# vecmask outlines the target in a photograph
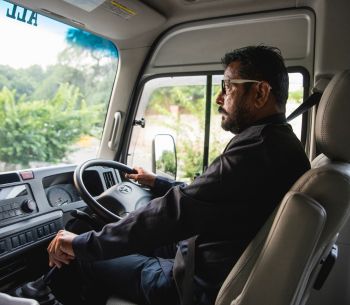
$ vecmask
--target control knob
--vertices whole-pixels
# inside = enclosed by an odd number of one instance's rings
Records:
[[[36,210],[36,205],[34,201],[30,199],[26,199],[22,202],[21,207],[21,209],[26,213],[31,213]]]

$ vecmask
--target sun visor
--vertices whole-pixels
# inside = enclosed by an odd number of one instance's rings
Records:
[[[166,21],[165,17],[141,2],[136,0],[132,1],[124,0],[83,0],[65,0],[49,1],[45,0],[29,1],[31,0],[19,1],[17,0],[13,2],[43,14],[73,25],[78,25],[110,39],[121,40],[131,38],[158,27]]]

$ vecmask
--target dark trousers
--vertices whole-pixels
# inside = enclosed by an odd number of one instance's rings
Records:
[[[65,305],[77,304],[94,305],[105,305],[108,297],[114,295],[136,303],[139,305],[153,304],[151,305],[179,305],[179,300],[172,274],[173,259],[168,259],[157,257],[149,257],[136,254],[113,259],[89,263],[83,262],[73,263],[69,266],[62,268],[55,279],[53,279],[51,286],[56,297]]]

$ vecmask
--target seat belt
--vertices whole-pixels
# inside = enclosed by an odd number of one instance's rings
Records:
[[[312,107],[318,104],[322,96],[322,95],[330,80],[331,79],[325,78],[321,78],[316,81],[315,85],[312,90],[313,93],[295,110],[287,117],[287,122],[288,122],[309,110]]]
[[[187,244],[187,253],[182,253],[181,248],[183,246],[179,246],[175,257],[174,266],[176,266],[173,271],[173,274],[177,290],[179,294],[180,302],[181,305],[193,305],[194,295],[193,286],[195,263],[195,245],[198,234],[182,242]]]
[[[320,92],[314,92],[313,94],[308,97],[304,103],[303,103],[287,117],[287,122],[291,121],[292,120],[302,114],[307,111],[315,105],[319,105],[318,104],[322,96],[322,93]]]

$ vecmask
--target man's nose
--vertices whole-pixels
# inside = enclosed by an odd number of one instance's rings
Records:
[[[222,91],[221,91],[217,97],[216,99],[216,103],[219,105],[223,105],[224,103],[224,95]]]

